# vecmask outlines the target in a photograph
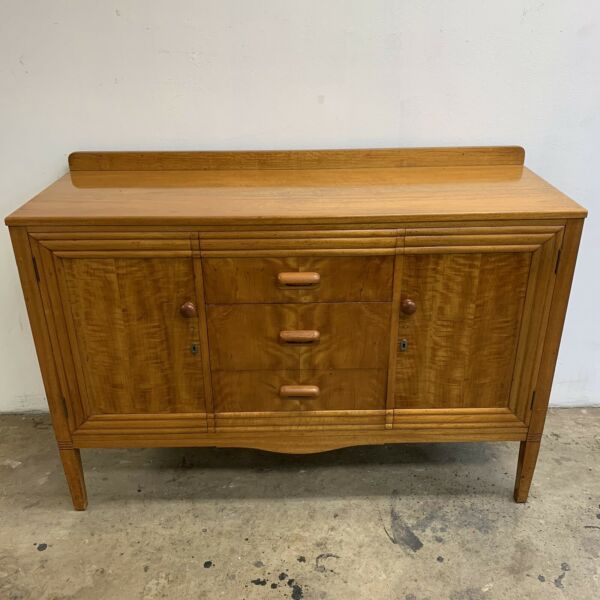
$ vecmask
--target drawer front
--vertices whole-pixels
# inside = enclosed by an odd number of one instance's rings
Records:
[[[341,370],[263,371],[215,372],[212,378],[215,412],[273,412],[356,410],[383,410],[385,406],[386,372],[383,368],[368,370]]]
[[[207,307],[211,370],[216,371],[220,370],[345,369],[369,369],[386,368],[389,354],[390,303],[323,303],[319,304],[267,304],[211,305]],[[297,332],[303,332],[303,339],[312,340],[301,343],[282,340],[296,337]]]
[[[218,258],[203,258],[202,262],[205,286],[205,299],[210,304],[277,302],[355,302],[390,301],[392,294],[394,256],[361,256],[315,257],[294,256],[288,257]]]

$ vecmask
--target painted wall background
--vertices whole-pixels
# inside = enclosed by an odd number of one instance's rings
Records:
[[[553,405],[600,405],[600,319],[598,313],[600,287],[600,4],[595,0],[411,1],[405,0],[263,0],[254,3],[241,0],[124,0],[120,2],[85,0],[1,0],[0,11],[0,213],[4,216],[65,172],[68,152],[86,149],[252,149],[517,144],[527,147],[527,165],[590,209],[580,255],[552,397]],[[0,411],[45,410],[45,398],[6,228],[0,230]]]

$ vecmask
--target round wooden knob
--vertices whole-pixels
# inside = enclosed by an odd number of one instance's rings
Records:
[[[197,316],[197,310],[195,305],[192,301],[187,301],[181,305],[180,310],[180,314],[185,318],[192,318]]]
[[[417,309],[417,306],[415,301],[409,298],[406,298],[401,301],[401,310],[403,314],[407,315],[411,315],[415,313]]]

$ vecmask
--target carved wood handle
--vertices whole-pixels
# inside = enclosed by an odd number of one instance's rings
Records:
[[[417,306],[415,301],[409,298],[404,298],[401,302],[401,310],[403,314],[407,315],[411,315],[415,313],[417,309]]]
[[[315,272],[282,272],[277,275],[277,280],[280,285],[293,287],[294,286],[312,286],[317,285],[320,281],[320,274]]]
[[[306,397],[306,398],[319,396],[320,390],[318,386],[314,385],[282,385],[279,392],[280,397]]]
[[[188,301],[183,303],[180,307],[180,314],[185,318],[193,318],[197,316],[197,310],[195,305],[192,301]]]
[[[279,336],[279,340],[285,343],[313,343],[319,341],[320,337],[320,332],[316,330],[285,330],[280,332]]]

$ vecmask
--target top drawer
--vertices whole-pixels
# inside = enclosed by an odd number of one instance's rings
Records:
[[[310,257],[305,256],[234,258],[202,258],[206,302],[210,304],[322,302],[352,302],[391,301],[392,294],[394,255],[370,255],[364,256]]]

